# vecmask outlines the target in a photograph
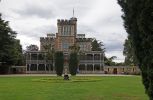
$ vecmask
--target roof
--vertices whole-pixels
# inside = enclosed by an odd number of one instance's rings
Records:
[[[91,42],[92,40],[92,38],[76,38],[76,41],[79,42]]]

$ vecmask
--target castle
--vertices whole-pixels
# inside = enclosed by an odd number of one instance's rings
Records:
[[[70,53],[70,47],[75,45],[79,47],[79,52],[83,52],[85,54],[79,56],[79,65],[77,66],[78,68],[79,73],[103,73],[104,67],[104,53],[101,51],[92,51],[92,47],[91,42],[92,42],[92,38],[87,38],[86,39],[85,34],[77,34],[77,18],[73,17],[68,20],[62,20],[64,19],[59,20],[58,18],[57,23],[58,32],[55,34],[47,34],[47,37],[40,37],[40,51],[27,51],[26,56],[26,73],[55,73],[54,59],[50,60],[46,60],[47,53],[45,47],[45,46],[49,46],[52,50],[57,51],[62,51],[64,54],[64,60],[65,58],[66,60]],[[64,66],[64,68],[68,68],[68,65],[65,61]]]

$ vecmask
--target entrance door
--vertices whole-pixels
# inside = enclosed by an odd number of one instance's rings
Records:
[[[113,70],[113,74],[117,74],[117,68],[114,68]]]

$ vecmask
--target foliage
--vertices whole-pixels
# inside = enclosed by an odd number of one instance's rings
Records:
[[[37,45],[32,44],[26,47],[27,51],[38,51],[39,49]]]
[[[48,59],[46,60],[51,60],[53,65],[54,60],[54,55],[55,53],[54,46],[50,44],[46,44],[45,46],[44,44],[44,48],[47,53],[46,58]],[[54,68],[54,65],[53,66]]]
[[[17,65],[23,65],[24,64],[24,60],[26,60],[22,57],[24,56],[22,52],[22,46],[20,44],[20,40],[14,40],[14,46],[13,44],[14,49],[12,53],[15,55],[13,57],[15,60],[14,64]]]
[[[128,34],[131,39],[135,55],[137,59],[137,62],[141,70],[142,78],[144,86],[145,86],[146,92],[150,98],[150,100],[153,100],[153,22],[153,0],[118,0],[119,5],[122,7],[123,14],[122,17],[124,21],[124,25],[126,30]]]
[[[58,76],[62,76],[64,64],[64,57],[63,52],[58,51],[58,52],[55,53],[55,67],[56,73]]]
[[[77,71],[78,61],[78,56],[77,52],[72,52],[70,53],[69,64],[69,70],[71,75],[76,75]]]
[[[123,54],[125,57],[125,61],[123,62],[127,65],[137,65],[136,59],[133,48],[132,43],[130,38],[129,38],[125,40],[124,47]]]
[[[97,40],[94,38],[92,41],[91,46],[92,44],[92,51],[101,51],[105,52],[105,48],[102,46],[104,46],[102,42]]]
[[[104,59],[105,63],[105,65],[110,66],[116,66],[116,64],[113,60],[117,58],[116,56],[113,56],[109,58],[105,57]]]
[[[80,49],[80,48],[77,44],[73,44],[75,45],[69,46],[70,53],[71,52],[77,52],[78,53]]]
[[[6,21],[1,18],[1,13],[0,15],[0,47],[1,45],[0,50],[0,72],[7,69],[8,72],[8,67],[12,65],[21,63],[22,57],[22,48],[20,44],[20,41],[16,39],[15,40],[16,36],[17,33],[10,28],[8,22],[9,21]],[[5,66],[6,66],[5,68],[1,68]]]

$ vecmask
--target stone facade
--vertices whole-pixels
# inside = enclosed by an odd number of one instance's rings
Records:
[[[79,55],[80,59],[78,67],[78,72],[81,73],[103,73],[104,61],[104,55],[102,51],[93,51],[91,50],[91,46],[92,38],[87,38],[86,39],[85,34],[77,34],[77,18],[73,17],[68,20],[62,20],[64,19],[59,20],[58,18],[57,23],[58,32],[55,34],[47,34],[47,37],[40,37],[40,51],[28,51],[27,54],[26,62],[27,68],[26,73],[55,73],[54,61],[52,60],[46,60],[47,52],[44,50],[48,47],[55,50],[56,51],[63,51],[65,59],[65,62],[67,58],[68,59],[70,51],[70,47],[75,45],[79,47],[81,52],[84,53]],[[64,68],[68,69],[68,64],[66,61],[64,64]]]
[[[134,74],[137,75],[135,74],[140,74],[141,72],[139,68],[137,67],[139,66],[105,66],[104,68],[104,72],[107,74]]]
[[[58,33],[54,34],[47,34],[47,37],[40,37],[40,51],[44,51],[45,49],[44,47],[47,45],[49,45],[57,51],[62,51],[67,52],[69,51],[69,47],[75,45],[76,43],[78,47],[79,46],[81,51],[91,51],[91,40],[93,39],[89,38],[85,38],[85,34],[77,34],[77,18],[72,17],[70,20],[65,20],[61,19],[60,21],[58,18],[57,23]]]
[[[96,73],[117,74],[138,74],[140,73],[140,69],[138,67],[134,66],[104,66],[104,55],[102,51],[92,51],[91,48],[91,44],[92,38],[87,38],[86,39],[85,34],[77,34],[77,18],[76,18],[73,17],[68,20],[62,20],[64,19],[59,20],[58,18],[57,23],[58,32],[55,34],[47,34],[47,37],[40,37],[40,51],[28,51],[26,57],[26,73],[55,73],[54,59],[50,60],[47,60],[47,53],[45,49],[49,47],[50,48],[55,50],[56,51],[63,51],[65,60],[64,65],[64,70],[66,69],[67,71],[68,67],[68,59],[70,51],[70,46],[76,45],[80,47],[80,52],[83,53],[79,55],[79,65],[77,66],[78,68],[78,73],[85,73],[83,74],[90,73]]]

